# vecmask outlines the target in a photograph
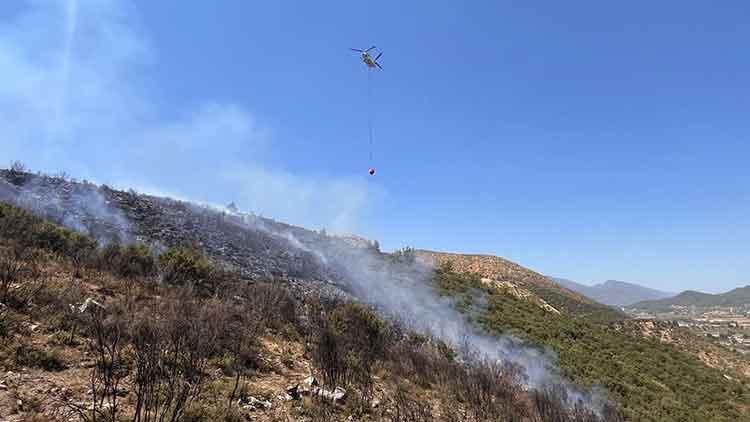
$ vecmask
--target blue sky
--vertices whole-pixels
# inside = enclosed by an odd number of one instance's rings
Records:
[[[750,152],[750,56],[747,52],[749,5],[745,2],[549,2],[533,4],[497,1],[451,2],[246,2],[39,0],[0,3],[0,160],[20,159],[33,168],[217,205],[235,201],[241,208],[309,227],[358,233],[379,240],[386,250],[408,245],[430,249],[497,254],[544,273],[585,282],[620,279],[669,290],[723,291],[750,282],[750,172],[746,169]],[[373,75],[373,101],[367,105],[367,72],[349,48],[373,45],[383,48],[383,71]],[[368,177],[367,113],[374,119],[376,177]]]

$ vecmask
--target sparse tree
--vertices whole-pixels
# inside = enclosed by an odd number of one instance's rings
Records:
[[[128,368],[125,362],[124,351],[127,344],[127,323],[124,317],[124,311],[119,304],[111,304],[108,308],[94,300],[88,299],[78,310],[82,315],[88,340],[89,353],[94,357],[94,365],[91,371],[89,381],[91,404],[80,403],[69,397],[65,397],[63,402],[67,410],[87,422],[109,422],[118,421],[120,385],[128,373]]]
[[[18,160],[15,160],[11,162],[10,166],[10,170],[12,173],[16,173],[18,174],[27,172],[27,168],[24,163]]]
[[[217,333],[209,318],[211,314],[193,295],[189,290],[183,290],[154,304],[148,313],[140,313],[131,326],[131,335],[134,354],[134,384],[136,399],[133,422],[179,421],[188,405],[199,396],[202,390],[208,359],[216,352]]]

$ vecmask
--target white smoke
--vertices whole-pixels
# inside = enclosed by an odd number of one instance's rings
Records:
[[[128,243],[132,241],[130,224],[119,208],[110,203],[100,191],[98,186],[91,184],[77,184],[60,177],[27,175],[29,180],[6,195],[0,195],[0,199],[16,205],[38,215],[56,222],[68,228],[96,238],[101,244],[105,244],[114,239]]]
[[[171,104],[159,95],[158,80],[150,79],[159,74],[159,52],[139,23],[137,4],[127,0],[59,0],[55,1],[28,1],[22,11],[7,21],[0,21],[0,113],[0,160],[19,159],[32,168],[47,172],[63,171],[110,185],[147,187],[154,186],[178,196],[218,203],[236,201],[240,206],[298,224],[355,231],[362,215],[372,205],[371,196],[376,187],[361,177],[336,174],[311,174],[299,169],[287,169],[269,165],[275,149],[294,154],[270,136],[273,132],[241,103],[202,98]],[[263,104],[251,104],[260,109]]]
[[[365,249],[349,251],[346,259],[336,261],[346,268],[346,283],[356,297],[409,324],[415,330],[433,334],[459,351],[466,345],[470,348],[469,352],[477,351],[481,358],[493,361],[512,362],[522,367],[525,371],[527,387],[531,389],[542,389],[554,386],[561,386],[566,388],[571,405],[580,402],[593,411],[600,412],[606,402],[599,391],[584,391],[560,376],[556,355],[549,349],[530,345],[509,335],[495,336],[484,334],[462,314],[456,310],[451,299],[439,296],[430,282],[433,272],[432,267],[419,262],[414,263],[406,271],[393,271],[391,267],[383,265],[382,257]]]
[[[302,242],[289,231],[279,230],[266,224],[254,215],[237,212],[237,216],[244,216],[244,222],[253,229],[260,230],[286,240],[291,247],[313,253],[320,258],[322,263],[343,269],[342,287],[359,300],[374,306],[383,313],[407,324],[411,329],[434,336],[444,341],[457,351],[463,351],[467,356],[477,354],[480,359],[503,362],[511,362],[524,368],[526,388],[539,390],[552,387],[564,387],[570,405],[581,403],[592,411],[600,413],[607,402],[599,387],[588,391],[578,387],[561,376],[555,353],[548,348],[532,346],[510,335],[494,336],[482,332],[462,314],[456,310],[452,299],[438,295],[431,281],[434,270],[432,266],[418,260],[410,265],[390,265],[385,257],[377,250],[367,247],[355,247],[343,242],[330,245],[326,243]]]

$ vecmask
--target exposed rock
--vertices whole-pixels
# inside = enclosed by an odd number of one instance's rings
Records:
[[[482,283],[488,286],[493,287],[519,299],[536,304],[543,309],[554,314],[560,314],[560,311],[555,308],[539,297],[533,294],[526,289],[509,282],[491,279],[491,278],[484,277],[480,279]]]
[[[339,404],[343,403],[346,400],[347,394],[346,390],[340,387],[337,387],[332,391],[325,388],[321,387],[317,379],[311,375],[303,380],[301,384],[297,384],[292,388],[296,391],[298,395],[308,395],[317,396],[329,400],[334,403]],[[290,389],[286,389],[286,393],[291,396]]]
[[[104,305],[89,297],[83,303],[78,306],[70,305],[72,311],[76,311],[79,313],[84,313],[93,306],[102,309],[106,308]]]
[[[341,404],[345,402],[347,395],[347,391],[341,387],[337,387],[332,391],[322,388],[318,387],[313,390],[313,394],[320,397],[331,401],[336,404]]]
[[[86,408],[89,410],[97,410],[101,411],[102,410],[109,409],[113,406],[109,403],[102,403],[101,405],[92,403]]]
[[[265,400],[261,400],[251,396],[243,399],[239,399],[237,403],[242,409],[252,411],[258,410],[269,409],[272,407],[272,402]]]

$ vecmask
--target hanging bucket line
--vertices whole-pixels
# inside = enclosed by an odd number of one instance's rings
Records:
[[[372,111],[372,71],[369,69],[367,69],[368,80],[367,87],[368,92],[367,93],[368,123],[369,145],[369,162],[371,166],[373,163],[373,134]]]

